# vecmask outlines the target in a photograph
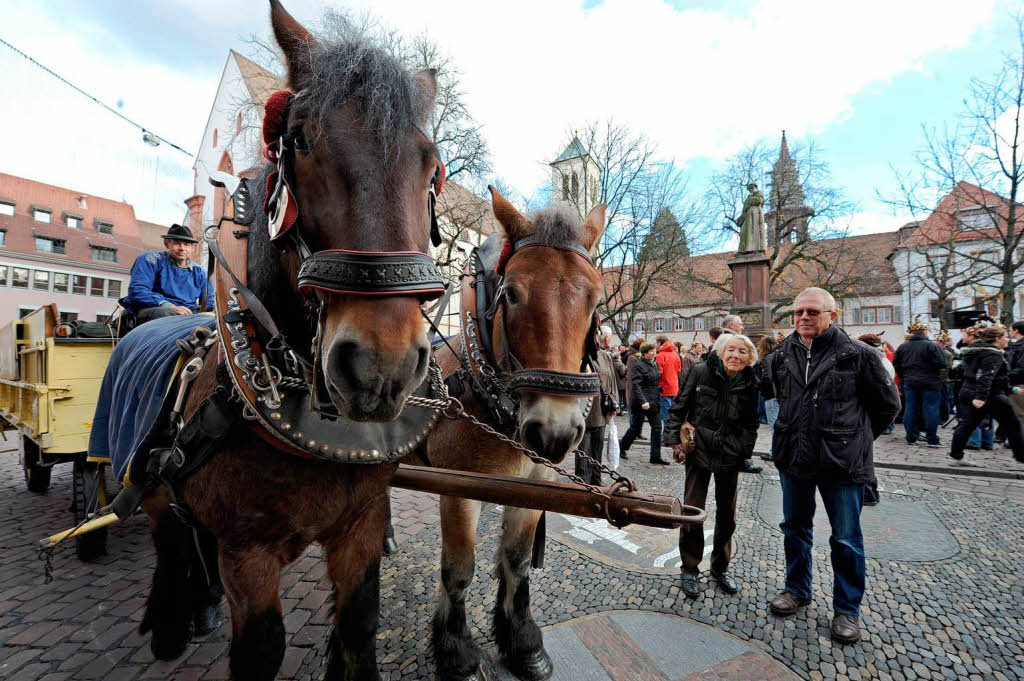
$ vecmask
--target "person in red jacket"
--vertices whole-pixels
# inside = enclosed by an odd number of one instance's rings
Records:
[[[681,358],[674,345],[665,336],[658,336],[657,341],[659,348],[656,359],[661,376],[660,383],[661,393],[660,406],[661,422],[663,426],[668,418],[668,412],[679,390],[679,373],[681,369]]]

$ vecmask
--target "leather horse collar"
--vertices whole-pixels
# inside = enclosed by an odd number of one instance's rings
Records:
[[[470,368],[472,388],[485,402],[500,423],[513,420],[518,406],[518,392],[527,391],[553,396],[590,398],[600,393],[600,379],[596,373],[582,371],[589,365],[594,367],[597,348],[595,339],[597,320],[596,312],[588,332],[586,353],[581,362],[581,373],[575,373],[543,368],[525,368],[509,347],[504,308],[504,270],[509,260],[517,253],[532,247],[546,247],[572,251],[583,257],[593,266],[593,262],[585,248],[578,243],[552,244],[533,236],[512,243],[494,234],[472,252],[462,283],[460,321],[463,351],[462,364]],[[495,339],[492,329],[499,307],[503,310],[497,332],[502,350],[500,356],[508,367],[503,369],[495,348]]]

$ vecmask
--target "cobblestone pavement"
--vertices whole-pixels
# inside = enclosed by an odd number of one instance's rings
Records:
[[[826,547],[815,546],[815,597],[809,608],[782,621],[767,613],[766,600],[779,588],[783,574],[782,538],[770,512],[779,486],[769,465],[763,474],[741,476],[735,568],[744,585],[738,596],[724,596],[711,581],[699,600],[685,600],[671,571],[623,566],[592,550],[585,553],[550,530],[546,565],[531,574],[534,615],[555,647],[569,624],[579,630],[582,617],[618,611],[657,613],[715,629],[747,646],[753,655],[775,661],[803,679],[967,679],[981,681],[1024,678],[1024,584],[1020,569],[1024,556],[1023,481],[880,468],[882,505],[869,511],[901,518],[902,524],[893,527],[915,545],[900,553],[897,540],[882,555],[868,551],[868,590],[863,608],[864,642],[844,648],[829,640],[831,576]],[[50,492],[38,496],[25,490],[16,454],[7,447],[0,459],[0,679],[226,679],[227,626],[192,644],[175,663],[153,662],[146,638],[136,633],[154,561],[143,517],[112,527],[108,555],[91,564],[79,564],[70,545],[59,546],[54,561],[56,581],[45,585],[36,540],[69,525],[70,465],[55,468]],[[384,561],[378,658],[384,680],[433,678],[429,638],[440,545],[434,498],[395,490],[392,509],[401,551]],[[288,647],[280,678],[320,679],[324,672],[330,589],[315,546],[285,571],[282,586]],[[500,518],[494,508],[481,516],[477,576],[466,597],[473,637],[483,646],[493,645],[488,616],[497,590],[491,576]],[[640,441],[623,467],[645,490],[682,496],[682,469],[646,465]],[[920,552],[920,528],[943,528],[950,539],[937,559]],[[683,639],[695,652],[702,649],[695,639]]]

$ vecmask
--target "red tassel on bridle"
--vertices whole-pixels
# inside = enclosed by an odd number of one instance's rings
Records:
[[[285,133],[286,116],[288,107],[294,95],[288,90],[279,90],[271,94],[265,103],[262,127],[262,137],[265,145],[263,154],[267,160],[277,165],[277,170],[268,176],[263,211],[269,218],[268,231],[272,240],[287,232],[296,221],[298,214],[297,205],[283,176],[283,169],[281,165],[281,140]]]

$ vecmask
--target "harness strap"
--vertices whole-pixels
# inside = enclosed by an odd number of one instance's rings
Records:
[[[210,252],[228,275],[229,275],[239,294],[258,323],[274,338],[281,338],[281,332],[261,301],[248,287],[243,284],[232,270],[218,244],[217,240],[208,236],[206,239]]]

